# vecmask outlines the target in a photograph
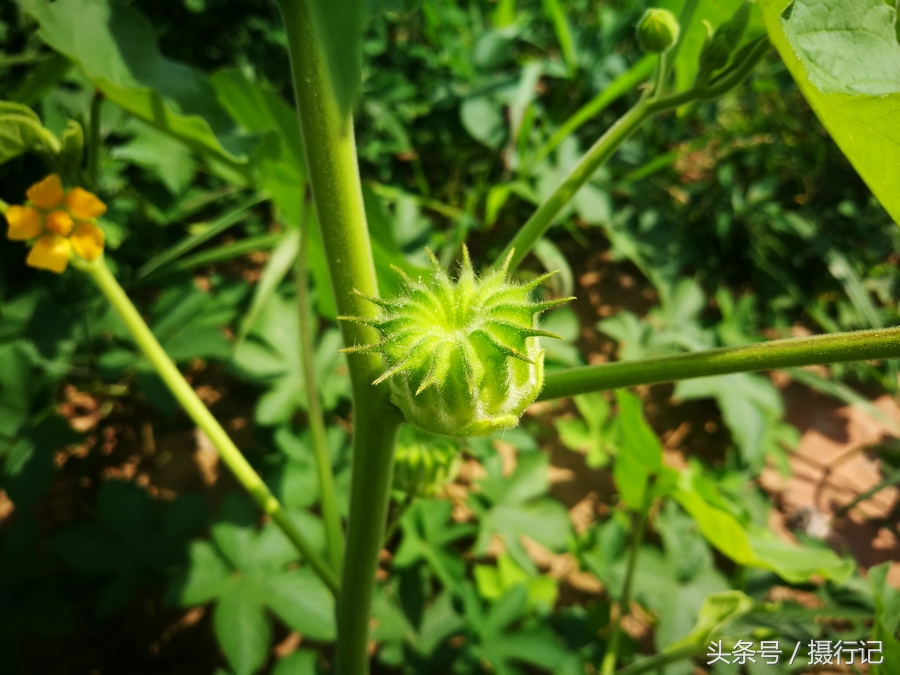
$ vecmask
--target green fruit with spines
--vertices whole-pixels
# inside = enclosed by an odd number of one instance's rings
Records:
[[[339,317],[375,327],[382,336],[377,344],[352,346],[342,351],[349,353],[381,353],[387,369],[373,383],[390,382],[391,398],[409,422],[423,431],[457,438],[486,435],[516,426],[526,407],[536,399],[543,385],[544,355],[538,338],[559,336],[537,328],[537,315],[572,299],[568,298],[533,303],[528,297],[551,273],[541,276],[526,284],[517,284],[506,279],[512,252],[503,265],[478,278],[475,273],[466,247],[457,279],[453,282],[430,251],[434,275],[429,279],[413,279],[396,267],[403,281],[399,296],[389,299],[362,296],[382,308],[377,318]]]
[[[678,40],[680,28],[677,18],[669,11],[664,9],[653,8],[647,9],[637,24],[635,36],[639,45],[645,52],[658,54],[668,51]]]

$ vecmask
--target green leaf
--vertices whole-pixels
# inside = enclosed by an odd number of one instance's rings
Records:
[[[506,134],[505,124],[500,110],[500,106],[491,99],[483,96],[465,99],[460,109],[460,118],[463,126],[472,137],[492,149],[497,149],[502,144]]]
[[[271,628],[260,599],[254,596],[245,584],[235,584],[226,591],[215,608],[213,621],[215,634],[222,647],[229,662],[236,675],[253,675],[266,659],[271,640]]]
[[[802,583],[817,575],[839,583],[844,582],[852,573],[855,566],[852,560],[843,560],[828,549],[814,549],[785,542],[766,529],[751,526],[745,527],[730,513],[709,503],[696,488],[688,472],[682,472],[680,484],[673,496],[696,522],[701,532],[708,541],[723,554],[739,564],[771,570],[790,583]]]
[[[897,636],[900,625],[900,591],[890,585],[886,579],[890,568],[890,562],[869,568],[868,577],[872,588],[875,605],[874,621],[872,628],[872,640],[882,644],[883,656],[883,664],[873,664],[870,671],[872,675],[889,675],[900,671],[900,641]]]
[[[797,56],[804,65],[807,77],[821,93],[846,93],[878,96],[900,92],[900,47],[894,27],[897,11],[882,0],[856,0],[849,2],[838,0],[794,0],[782,18],[785,33]]]
[[[191,147],[231,164],[246,162],[246,143],[230,136],[230,122],[216,100],[213,90],[205,76],[189,67],[165,58],[160,54],[150,23],[131,7],[106,0],[60,0],[52,4],[44,0],[21,0],[22,9],[41,25],[37,35],[55,50],[73,61],[109,100],[159,130],[175,136]]]
[[[305,569],[283,572],[270,576],[265,580],[266,596],[266,603],[276,615],[284,621],[289,627],[314,640],[331,641],[336,637],[334,596],[319,578],[310,570]]]
[[[6,101],[0,101],[0,165],[32,150],[57,152],[61,147],[54,135],[44,128],[40,120],[34,112],[26,106]]]
[[[723,628],[732,621],[748,613],[754,606],[753,600],[741,591],[729,590],[710,595],[703,602],[694,628],[687,636],[667,646],[663,653],[675,650],[690,644],[705,645],[716,636],[720,634]]]
[[[189,606],[203,604],[218,597],[227,589],[230,578],[230,569],[212,543],[204,540],[198,540],[191,543],[189,549],[189,564],[185,571],[178,577],[168,591],[167,598],[184,606]]]
[[[135,133],[130,141],[122,145],[113,146],[109,153],[111,157],[138,165],[152,174],[166,187],[174,197],[183,193],[193,179],[196,169],[196,164],[189,149],[177,139],[145,125],[135,125]]]
[[[861,94],[834,93],[828,94],[819,91],[807,75],[803,62],[797,56],[786,34],[781,17],[789,0],[759,0],[769,36],[810,105],[831,136],[894,220],[900,222],[900,192],[896,187],[900,182],[900,94],[896,93],[880,96]],[[875,0],[860,1],[859,6],[867,6]],[[845,3],[846,7],[858,6],[854,3]]]
[[[272,675],[316,675],[317,671],[316,666],[318,655],[316,651],[305,649],[298,649],[297,651],[279,660],[272,671]]]
[[[742,460],[754,471],[760,470],[764,462],[768,428],[779,420],[784,410],[780,393],[770,380],[759,374],[737,373],[718,377],[684,380],[677,383],[674,395],[683,400],[710,398],[715,399],[740,451]]]
[[[126,561],[122,547],[97,525],[90,523],[79,523],[66,528],[54,536],[50,541],[51,550],[73,568],[85,574],[96,575],[104,575],[119,569]]]
[[[300,229],[291,229],[272,253],[265,266],[256,285],[250,306],[243,316],[237,338],[237,342],[243,341],[260,312],[272,297],[281,283],[289,273],[298,255],[300,243]],[[304,279],[297,282],[302,284]]]
[[[641,400],[626,390],[616,390],[616,399],[619,409],[618,423],[619,437],[619,445],[613,470],[614,479],[622,500],[632,509],[640,511],[645,508],[645,493],[649,477],[660,470],[662,458],[662,449],[657,437],[644,420]]]

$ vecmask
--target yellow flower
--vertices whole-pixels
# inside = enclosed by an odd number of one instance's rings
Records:
[[[104,246],[104,233],[96,224],[96,218],[103,215],[107,209],[106,205],[92,193],[77,186],[66,192],[58,175],[52,174],[28,189],[26,193],[28,200],[24,206],[9,206],[5,215],[8,223],[7,237],[14,241],[24,241],[35,240],[26,261],[29,266],[61,273],[66,269],[72,252],[89,261],[93,261],[102,253]]]

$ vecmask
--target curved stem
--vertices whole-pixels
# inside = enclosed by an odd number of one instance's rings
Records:
[[[106,265],[103,255],[91,263],[74,258],[72,264],[91,276],[119,315],[141,349],[169,389],[191,418],[214,445],[223,461],[262,509],[282,530],[314,570],[333,592],[337,593],[338,581],[335,573],[321,558],[260,477],[195,392],[163,349]]]
[[[337,501],[337,497],[328,446],[323,411],[315,377],[312,317],[308,288],[309,277],[308,268],[309,203],[304,203],[301,221],[301,234],[300,247],[296,262],[297,298],[301,347],[301,359],[307,393],[308,411],[308,422],[315,455],[321,495],[321,505],[329,554],[332,566],[339,574],[343,563],[344,537]]]
[[[539,400],[547,400],[597,391],[701,377],[851,361],[900,358],[900,327],[822,335],[805,338],[786,339],[745,346],[724,348],[685,354],[640,360],[574,368],[548,372]]]
[[[376,296],[378,291],[359,178],[352,121],[340,111],[332,89],[322,49],[314,29],[310,0],[278,0],[285,25],[300,125],[314,201],[338,311],[345,316],[375,317],[378,307],[353,292]],[[353,461],[349,519],[345,557],[351,564],[343,564],[341,588],[337,606],[337,671],[342,675],[362,675],[368,671],[368,634],[370,609],[389,500],[395,438],[401,417],[390,403],[387,383],[376,387],[371,384],[383,370],[378,354],[356,354],[347,359],[353,394]],[[370,344],[379,341],[376,329],[356,322],[342,322],[344,345]]]
[[[690,643],[669,651],[664,651],[660,654],[637,662],[630,666],[621,669],[615,672],[615,675],[639,675],[650,671],[654,671],[672,663],[699,655],[707,650],[707,646]]]
[[[505,260],[512,250],[512,257],[509,269],[514,270],[536,243],[543,235],[563,209],[603,163],[615,152],[622,143],[634,133],[649,116],[653,110],[649,102],[642,99],[601,136],[591,148],[581,159],[555,191],[538,209],[529,219],[499,256],[497,260]]]
[[[534,157],[528,162],[531,167],[537,166],[568,137],[589,120],[596,116],[626,93],[637,86],[652,73],[657,59],[652,55],[646,55],[627,71],[617,77],[605,88],[579,109],[560,126],[535,153]]]

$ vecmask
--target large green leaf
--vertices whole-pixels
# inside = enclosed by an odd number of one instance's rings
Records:
[[[214,627],[216,635],[236,675],[250,675],[258,670],[266,658],[271,638],[271,628],[267,619],[262,601],[247,589],[245,584],[235,583],[220,599],[214,614]]]
[[[40,120],[34,112],[26,106],[11,102],[0,101],[0,165],[33,149],[44,150],[58,152],[61,145],[54,135],[44,128]]]
[[[204,75],[186,65],[169,60],[159,52],[151,26],[143,16],[128,6],[103,0],[60,0],[52,4],[44,0],[19,0],[22,9],[40,24],[39,37],[55,50],[72,60],[109,100],[160,130],[175,136],[194,149],[233,164],[246,161],[246,152],[255,140],[231,135],[231,122],[216,100],[215,93]]]
[[[806,68],[789,41],[781,16],[788,4],[788,0],[760,0],[764,21],[771,40],[809,103],[829,133],[894,220],[900,221],[900,155],[900,93],[878,96],[869,94],[823,93],[809,79]],[[859,3],[844,3],[849,6]]]
[[[888,5],[882,0],[794,0],[783,18],[784,30],[797,56],[805,67],[808,78],[822,93],[842,93],[884,95],[900,92],[900,46],[894,28],[896,9]]]

